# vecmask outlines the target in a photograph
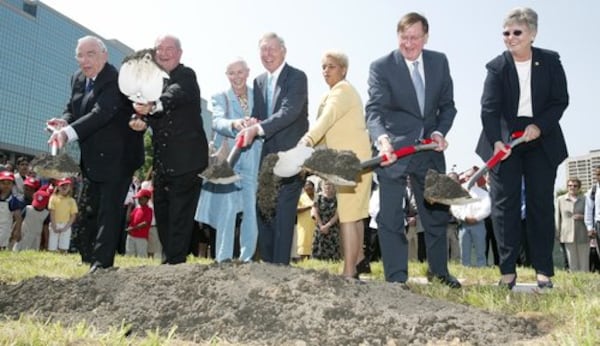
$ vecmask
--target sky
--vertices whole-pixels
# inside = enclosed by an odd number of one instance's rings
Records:
[[[238,55],[246,59],[251,70],[248,82],[265,70],[259,60],[258,41],[263,33],[272,31],[284,38],[287,48],[286,62],[307,73],[309,88],[309,118],[314,120],[320,98],[327,90],[320,68],[322,53],[333,48],[345,52],[349,58],[349,71],[346,79],[355,86],[361,95],[364,104],[368,101],[367,81],[370,62],[397,49],[396,24],[405,13],[413,11],[426,15],[430,23],[429,40],[425,48],[443,52],[447,55],[454,84],[454,97],[458,112],[452,128],[447,136],[450,145],[446,152],[447,167],[462,171],[473,165],[483,164],[474,151],[481,128],[480,113],[480,100],[487,62],[505,50],[501,34],[503,19],[509,10],[518,6],[532,7],[538,14],[538,34],[534,45],[559,52],[566,73],[571,103],[560,121],[566,138],[570,156],[580,156],[600,147],[598,136],[600,127],[595,98],[599,96],[593,83],[600,81],[600,69],[593,65],[600,56],[598,40],[600,33],[600,0],[563,1],[555,0],[522,1],[504,0],[403,1],[395,0],[251,0],[42,0],[46,4],[106,39],[117,39],[136,50],[152,47],[156,37],[167,32],[180,38],[183,49],[182,63],[195,69],[204,99],[229,87],[224,73],[226,64]],[[559,166],[556,188],[562,190],[566,186],[565,165]]]

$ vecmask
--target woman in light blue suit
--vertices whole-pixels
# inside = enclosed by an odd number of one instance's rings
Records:
[[[240,233],[240,260],[244,262],[250,262],[255,252],[258,233],[256,214],[257,177],[262,147],[262,142],[259,138],[249,146],[244,148],[233,168],[236,173],[241,176],[241,181],[225,185],[214,184],[204,181],[195,217],[196,221],[209,225],[216,229],[216,243],[215,247],[216,261],[221,262],[233,259],[233,253],[236,215],[241,212],[242,218]],[[253,104],[253,95],[252,90],[246,83],[249,73],[249,69],[244,59],[238,58],[227,65],[226,75],[230,82],[231,88],[212,97],[213,118],[212,127],[215,132],[214,145],[217,150],[226,152],[234,147],[237,133],[250,124],[250,116]]]

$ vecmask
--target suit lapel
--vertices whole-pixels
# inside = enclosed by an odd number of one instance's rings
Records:
[[[285,84],[285,83],[287,79],[289,70],[287,64],[285,64],[278,78],[274,87],[273,104],[273,113],[275,113],[275,110],[278,109],[279,97],[281,90],[281,85]]]
[[[507,116],[512,117],[518,116],[518,108],[520,93],[520,89],[518,75],[514,61],[509,51],[504,51],[504,56],[506,60],[508,68],[507,70],[509,87],[510,98],[511,100],[510,105],[514,108],[510,110],[512,114],[507,114]]]

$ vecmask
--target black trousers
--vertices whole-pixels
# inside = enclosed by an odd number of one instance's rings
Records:
[[[189,252],[195,222],[194,217],[201,189],[202,180],[198,175],[201,171],[193,171],[177,176],[171,176],[160,174],[158,171],[154,179],[154,209],[156,220],[156,224],[160,240],[163,247],[163,263],[172,264],[184,263]]]
[[[131,180],[131,176],[125,176],[118,180],[106,182],[94,182],[84,177],[82,194],[79,202],[78,235],[78,248],[84,263],[94,264],[106,268],[114,266],[114,258],[122,228],[122,208]]]

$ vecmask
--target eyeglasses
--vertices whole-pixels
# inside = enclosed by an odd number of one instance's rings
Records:
[[[505,31],[501,34],[506,37],[509,37],[511,34],[516,37],[518,37],[524,32],[521,30],[515,30],[511,32],[509,31]]]
[[[423,39],[424,35],[418,36],[407,36],[401,35],[400,37],[400,41],[404,43],[411,42],[416,42],[422,39]]]

